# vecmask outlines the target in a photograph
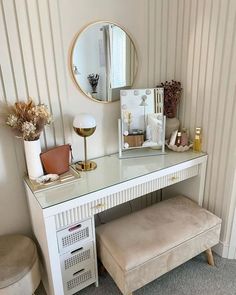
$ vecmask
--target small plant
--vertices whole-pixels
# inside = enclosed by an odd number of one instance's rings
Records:
[[[27,141],[33,141],[39,139],[41,133],[43,129],[46,124],[50,124],[52,120],[51,116],[46,105],[42,104],[36,105],[31,98],[28,102],[17,102],[12,106],[8,107],[8,115],[6,120],[6,124],[11,127],[17,136],[21,137]]]
[[[90,84],[92,88],[92,92],[95,93],[96,93],[96,89],[98,84],[99,76],[98,74],[89,74],[88,77],[87,77]]]
[[[166,81],[165,83],[161,83],[161,85],[157,87],[163,87],[164,89],[164,114],[165,114],[167,118],[172,118],[176,117],[177,107],[177,106],[179,103],[181,96],[182,92],[181,83],[177,81],[172,80],[171,82]]]

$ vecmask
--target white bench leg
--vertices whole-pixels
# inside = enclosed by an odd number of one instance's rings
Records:
[[[209,265],[214,266],[215,264],[214,263],[214,259],[211,248],[210,248],[205,251],[207,256],[207,260]]]

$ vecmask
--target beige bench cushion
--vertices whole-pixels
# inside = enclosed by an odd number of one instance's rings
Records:
[[[188,198],[181,196],[164,201],[101,226],[97,227],[97,234],[98,254],[101,260],[112,276],[124,294],[135,290],[173,268],[177,266],[212,246],[218,243],[221,221],[220,219],[208,211],[200,207]]]
[[[29,238],[25,236],[19,235],[8,235],[6,236],[0,236],[0,289],[8,286],[18,281],[28,273],[37,259],[37,252],[36,247],[33,241]]]

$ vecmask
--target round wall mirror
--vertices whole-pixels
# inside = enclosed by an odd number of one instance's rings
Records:
[[[119,25],[109,22],[96,22],[88,26],[77,35],[73,43],[70,58],[70,67],[73,80],[82,92],[90,98],[96,101],[105,103],[117,101],[120,97],[120,89],[128,89],[132,87],[137,71],[138,64],[137,57],[137,53],[133,42],[129,35]]]

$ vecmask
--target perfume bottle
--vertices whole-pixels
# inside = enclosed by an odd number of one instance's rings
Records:
[[[181,142],[181,146],[185,146],[188,145],[188,132],[186,128],[184,128],[182,129]]]
[[[176,145],[178,148],[181,144],[181,132],[178,132],[177,135],[176,141]]]
[[[201,128],[199,127],[197,127],[195,131],[195,135],[193,145],[193,150],[197,152],[201,152],[202,148],[202,137]]]

